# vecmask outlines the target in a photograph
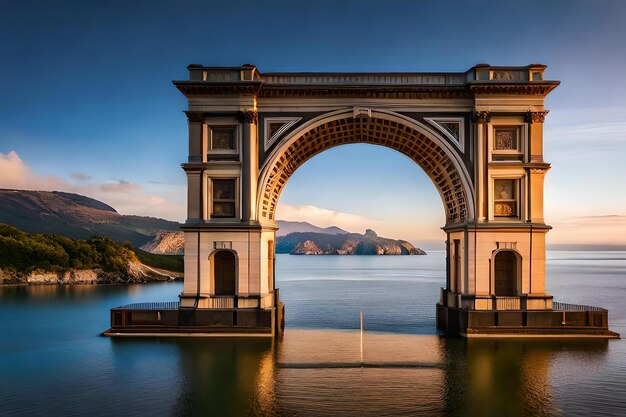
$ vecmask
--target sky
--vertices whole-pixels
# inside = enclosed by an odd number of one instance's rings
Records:
[[[626,244],[626,79],[625,75],[626,1],[389,1],[131,1],[0,1],[0,188],[75,191],[105,201],[122,213],[154,216],[181,221],[185,218],[186,180],[180,165],[187,157],[186,102],[170,81],[188,78],[187,65],[193,63],[215,66],[256,65],[260,71],[341,71],[462,72],[477,64],[506,65],[547,64],[546,78],[563,82],[545,101],[550,113],[544,125],[545,159],[553,165],[546,178],[546,222],[555,228],[548,234],[548,243]],[[310,221],[321,226],[336,225],[359,233],[370,227],[383,236],[419,241],[443,241],[444,208],[434,186],[419,167],[396,151],[369,145],[346,145],[319,154],[296,171],[280,197],[278,218]]]

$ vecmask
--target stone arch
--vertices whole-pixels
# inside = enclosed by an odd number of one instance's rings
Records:
[[[428,128],[411,119],[389,112],[375,111],[370,116],[357,116],[352,111],[322,116],[295,132],[289,137],[282,140],[266,161],[259,177],[258,220],[264,223],[273,223],[275,219],[275,212],[280,195],[292,173],[309,159],[325,150],[344,144],[363,143],[384,146],[398,151],[416,162],[432,180],[440,195],[446,212],[446,225],[456,224],[466,222],[474,218],[474,195],[470,177],[461,160],[447,141]]]

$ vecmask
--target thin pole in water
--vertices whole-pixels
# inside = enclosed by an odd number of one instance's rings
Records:
[[[361,309],[360,314],[360,360],[362,364],[363,362],[363,312]]]

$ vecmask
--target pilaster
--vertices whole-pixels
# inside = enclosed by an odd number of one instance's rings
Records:
[[[195,111],[185,111],[188,120],[189,140],[189,151],[188,162],[190,163],[206,161],[206,142],[203,138],[203,113]]]
[[[242,152],[242,221],[248,222],[256,219],[256,201],[258,177],[258,115],[256,110],[247,110],[240,115],[243,123]]]

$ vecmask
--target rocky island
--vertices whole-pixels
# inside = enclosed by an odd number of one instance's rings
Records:
[[[367,229],[364,235],[349,232],[332,234],[313,232],[295,232],[282,236],[277,237],[276,244],[276,252],[298,255],[423,255],[427,254],[421,249],[417,248],[407,241],[391,239],[380,237],[372,229]]]

